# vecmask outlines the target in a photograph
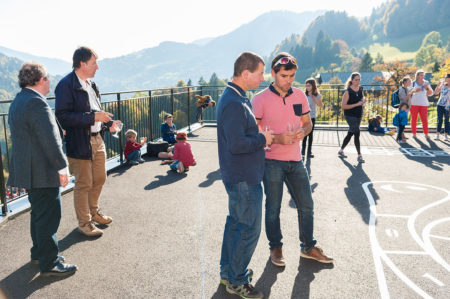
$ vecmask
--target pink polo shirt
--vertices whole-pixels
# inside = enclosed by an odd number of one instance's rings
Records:
[[[301,126],[300,117],[295,115],[294,110],[294,104],[302,104],[302,115],[310,112],[310,110],[307,98],[303,91],[296,88],[292,88],[292,93],[287,96],[283,99],[276,91],[273,87],[270,87],[255,95],[252,101],[253,108],[256,119],[259,120],[262,128],[268,125],[275,135],[288,131],[288,123],[293,124],[293,128],[296,129]],[[302,158],[300,148],[300,139],[291,144],[287,145],[277,144],[271,144],[271,150],[266,151],[266,159],[271,159],[283,161],[300,161]]]

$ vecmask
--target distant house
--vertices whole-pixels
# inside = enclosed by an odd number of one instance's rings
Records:
[[[360,85],[378,85],[376,86],[371,86],[370,89],[377,90],[384,90],[383,86],[392,75],[388,72],[361,72],[361,80]],[[352,73],[353,72],[335,72],[333,73],[320,73],[315,77],[316,81],[320,84],[329,84],[332,78],[337,77],[344,85]]]

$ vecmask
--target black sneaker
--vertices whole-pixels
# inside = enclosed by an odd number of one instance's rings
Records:
[[[228,278],[222,277],[220,279],[220,284],[224,285],[225,286],[229,285],[229,281]],[[251,283],[253,276],[253,271],[252,269],[248,269],[249,273],[249,279]]]
[[[235,294],[239,296],[244,299],[251,299],[256,298],[261,299],[265,296],[261,292],[257,290],[249,283],[248,284],[240,285],[235,286],[230,284],[226,286],[226,291],[231,294]]]

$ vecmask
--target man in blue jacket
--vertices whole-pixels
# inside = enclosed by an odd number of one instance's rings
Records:
[[[234,72],[233,79],[224,91],[217,106],[217,132],[219,161],[222,179],[229,198],[228,204],[229,212],[226,219],[220,263],[221,284],[225,285],[227,292],[238,295],[244,298],[263,298],[263,294],[249,283],[253,272],[247,268],[257,244],[261,229],[262,199],[262,188],[261,183],[264,172],[264,163],[265,157],[264,146],[272,142],[272,131],[260,133],[253,113],[252,106],[246,95],[247,90],[257,88],[264,79],[264,60],[256,54],[249,52],[244,52],[237,59],[234,65]]]
[[[106,179],[106,151],[103,139],[104,131],[108,130],[112,132],[116,131],[115,121],[111,120],[112,114],[105,112],[101,110],[100,95],[95,83],[89,80],[94,77],[98,68],[97,61],[97,54],[88,47],[79,47],[73,54],[73,71],[58,82],[55,92],[55,112],[58,119],[66,133],[65,137],[67,154],[71,173],[75,176],[74,199],[74,204],[77,218],[79,223],[78,230],[88,236],[101,236],[104,232],[96,227],[94,222],[102,225],[106,225],[112,222],[112,218],[100,213],[98,202],[102,187]]]

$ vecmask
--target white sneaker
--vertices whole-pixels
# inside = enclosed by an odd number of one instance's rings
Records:
[[[434,140],[440,140],[440,135],[438,134],[437,133]]]
[[[449,139],[447,135],[445,135],[444,139],[445,141],[449,141]]]
[[[183,164],[180,160],[178,164],[178,170],[177,168],[178,173],[184,173],[185,169]]]

